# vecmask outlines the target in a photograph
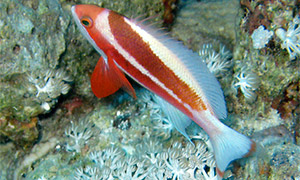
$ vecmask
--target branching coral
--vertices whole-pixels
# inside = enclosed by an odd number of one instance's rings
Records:
[[[66,145],[66,149],[69,151],[73,151],[80,152],[83,147],[89,140],[93,135],[93,129],[92,131],[93,126],[94,125],[87,120],[83,120],[78,123],[73,123],[71,120],[71,127],[70,127],[65,130],[65,134],[68,140]]]
[[[171,132],[175,129],[175,128],[172,123],[168,118],[161,114],[163,113],[160,112],[158,112],[153,115],[153,118],[155,122],[154,130],[155,129],[162,132],[160,134],[166,138],[170,137]]]
[[[117,148],[113,147],[102,150],[104,151],[92,152],[89,157],[94,163],[95,163],[93,167],[89,166],[84,169],[79,167],[76,172],[76,180],[87,180],[93,179],[90,177],[97,177],[97,179],[113,179],[136,180],[140,180],[144,179],[147,174],[148,174],[146,166],[144,166],[144,162],[139,161],[135,158],[131,156],[125,156],[124,152]]]
[[[298,16],[296,16],[293,20],[291,23],[290,21],[287,31],[282,28],[277,29],[275,32],[278,37],[283,41],[281,45],[282,48],[287,50],[290,56],[290,58],[291,60],[300,55],[300,26],[299,28],[300,22],[300,17]]]
[[[156,141],[148,139],[146,141],[145,139],[143,144],[139,144],[136,149],[138,153],[144,154],[143,155],[144,160],[145,158],[145,163],[152,164],[156,164],[158,161],[158,157],[163,148],[161,144],[156,139]]]
[[[125,154],[120,148],[112,147],[90,153],[89,158],[91,162],[89,165],[84,168],[77,168],[75,179],[80,180],[89,180],[96,176],[99,179],[104,179],[149,180],[157,179],[190,180],[202,179],[209,180],[215,179],[217,178],[215,170],[215,166],[213,157],[211,153],[207,151],[206,145],[202,143],[197,144],[197,146],[190,144],[184,147],[179,142],[175,142],[169,149],[163,149],[160,145],[159,140],[156,142],[151,142],[139,145],[138,152],[134,155]],[[145,155],[144,155],[146,148],[149,148]],[[154,150],[152,154],[148,151]],[[159,148],[154,149],[156,145]]]
[[[92,168],[89,166],[88,166],[84,168],[79,167],[81,168],[76,169],[76,173],[75,180],[91,180],[100,179],[98,169],[96,168]]]

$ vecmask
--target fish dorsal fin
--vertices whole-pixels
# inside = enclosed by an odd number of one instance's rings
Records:
[[[114,93],[119,89],[122,87],[123,89],[135,98],[136,98],[136,95],[134,90],[127,78],[126,78],[124,74],[117,66],[114,62],[113,59],[108,56],[107,60],[104,60],[103,56],[101,56],[97,63],[97,64],[92,74],[91,81],[91,86],[93,93],[97,96],[95,97],[102,98],[108,96]]]

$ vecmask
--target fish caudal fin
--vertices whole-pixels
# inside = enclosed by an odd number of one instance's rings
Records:
[[[253,152],[255,151],[256,147],[256,143],[244,135],[239,133],[236,131],[224,125],[223,125],[222,129],[222,133],[218,133],[217,135],[211,136],[210,136],[214,151],[215,156],[218,179],[222,179],[225,170],[229,163],[234,160],[249,156]]]
[[[105,61],[102,56],[101,56],[92,74],[91,81],[91,87],[93,92],[98,98],[102,98],[110,95],[114,93],[119,89],[122,87],[123,89],[135,98],[137,97],[133,88],[127,79],[124,74],[117,66],[113,61],[113,59],[109,58]]]

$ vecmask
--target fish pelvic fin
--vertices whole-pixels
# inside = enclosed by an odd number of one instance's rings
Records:
[[[91,79],[91,86],[92,90],[96,97],[101,98],[108,96],[116,92],[116,91],[122,87],[128,93],[135,98],[136,98],[136,94],[134,89],[124,74],[117,66],[114,62],[113,59],[108,56],[108,60],[104,60],[103,56],[101,56],[97,63],[97,64],[92,74]]]
[[[186,132],[186,128],[191,124],[192,120],[183,113],[177,109],[177,108],[170,104],[166,101],[160,97],[156,95],[153,96],[155,102],[159,105],[166,116],[171,123],[173,127],[174,127],[183,135],[193,144],[193,143],[190,138]]]
[[[237,159],[250,156],[256,149],[256,144],[255,142],[244,135],[239,133],[236,131],[224,125],[223,124],[222,131],[222,132],[217,134],[217,135],[210,136],[210,137],[214,151],[215,158],[216,164],[216,168],[218,179],[219,180],[221,180],[228,165],[231,162]]]

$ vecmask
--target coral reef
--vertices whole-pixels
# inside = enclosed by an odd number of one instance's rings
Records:
[[[285,28],[288,22],[293,22],[293,10],[294,1],[288,1],[284,3],[265,1],[261,3],[258,1],[249,1],[243,0],[241,2],[241,6],[245,13],[240,22],[240,31],[238,31],[239,41],[234,48],[233,55],[234,62],[233,71],[236,77],[241,76],[245,70],[255,75],[255,82],[259,82],[254,89],[257,96],[256,103],[250,104],[240,98],[239,94],[234,93],[225,87],[224,90],[226,95],[228,93],[227,99],[229,111],[233,111],[238,114],[241,112],[247,117],[249,113],[256,117],[266,115],[270,110],[274,101],[282,101],[283,90],[292,82],[297,82],[299,78],[299,73],[294,73],[299,70],[297,66],[297,62],[293,62],[289,61],[289,55],[282,50],[281,47],[282,41],[277,37],[277,33],[271,37],[267,38],[269,36],[274,32],[281,28]],[[256,48],[255,41],[251,41],[252,38],[257,39],[261,38],[266,40],[262,43],[260,43],[260,48]],[[260,34],[256,34],[259,27],[263,27],[266,28]],[[268,29],[269,33],[264,34],[263,32],[267,32]],[[231,96],[233,95],[238,95],[237,97]],[[287,9],[287,11],[283,11],[283,9]],[[275,106],[273,108],[278,109]]]
[[[281,45],[282,48],[287,50],[290,56],[290,59],[295,59],[297,55],[298,57],[300,54],[300,26],[299,28],[300,23],[300,19],[299,15],[295,17],[292,22],[289,23],[287,31],[286,31],[282,28],[277,29],[275,32],[278,37],[283,41]]]
[[[196,2],[185,5],[179,12],[178,23],[172,28],[178,28],[174,31],[173,35],[183,41],[194,50],[200,50],[200,56],[223,44],[232,49],[232,66],[224,69],[222,75],[216,74],[224,92],[226,100],[229,116],[224,122],[242,133],[250,135],[257,132],[264,132],[258,134],[263,142],[271,142],[271,139],[277,139],[275,145],[268,144],[270,150],[284,146],[288,148],[291,144],[295,143],[294,138],[299,139],[299,115],[298,111],[299,107],[299,97],[296,95],[298,91],[297,85],[299,81],[299,58],[297,54],[298,31],[297,18],[299,14],[299,8],[295,5],[296,1],[252,1],[244,0],[240,2],[241,13],[236,17],[239,22],[239,27],[232,27],[236,33],[235,41],[231,41],[231,44],[226,44],[216,36],[209,46],[202,47],[203,43],[207,43],[207,37],[203,39],[203,34],[199,33],[192,38],[194,39],[189,39],[193,32],[189,31],[199,32],[196,25],[189,22],[200,18],[199,24],[201,22],[201,18],[209,16],[209,12],[205,11],[201,16],[192,11],[201,5],[210,3],[203,0],[200,4]],[[271,157],[259,162],[254,158],[242,173],[242,177],[239,171],[233,172],[237,179],[243,179],[251,177],[251,179],[277,177],[276,172],[271,170],[275,166],[271,162],[271,158],[274,156],[273,151],[265,152],[266,157]],[[222,23],[215,22],[208,25],[209,21],[202,23],[203,28],[214,29],[222,27]],[[285,40],[288,40],[294,44],[290,49],[294,58],[291,62],[290,54],[286,51]],[[289,169],[285,177],[298,177],[293,175],[293,168]],[[288,137],[289,140],[281,144],[280,138]],[[273,129],[274,133],[269,136],[264,136],[264,134]],[[275,134],[275,129],[280,130],[282,126],[287,128]],[[185,12],[189,18],[182,21],[185,16]],[[254,168],[257,164],[261,164],[258,169]],[[210,57],[218,57],[216,53]],[[208,63],[208,67],[215,67]],[[291,36],[287,36],[289,30]],[[286,156],[295,157],[290,154]],[[189,17],[193,13],[193,18]],[[256,172],[257,176],[253,176]]]
[[[235,76],[237,82],[233,81],[232,87],[235,91],[237,95],[237,90],[239,87],[241,91],[244,96],[245,96],[246,100],[252,101],[256,99],[257,96],[254,91],[259,87],[259,78],[253,73],[243,69],[242,71]]]
[[[262,25],[260,26],[256,29],[253,32],[251,36],[253,43],[253,48],[255,49],[259,49],[264,48],[267,43],[268,43],[270,39],[273,35],[274,34],[273,31],[271,31],[265,30],[263,26]]]
[[[81,180],[98,179],[134,179],[138,180],[147,179],[211,179],[216,178],[216,174],[213,169],[214,165],[212,155],[208,153],[204,145],[200,143],[199,145],[195,147],[190,144],[183,148],[180,143],[176,143],[171,147],[166,150],[168,151],[163,151],[163,147],[159,148],[158,143],[154,143],[150,140],[149,144],[140,144],[138,152],[139,156],[131,156],[125,155],[123,151],[115,147],[111,147],[103,150],[90,153],[88,157],[89,161],[91,161],[90,166],[85,166],[85,168],[80,167],[76,171],[75,179]],[[153,161],[150,160],[141,155],[145,154],[146,151],[156,155],[152,157]],[[184,156],[180,156],[183,151]],[[150,151],[152,149],[155,151]]]
[[[269,27],[270,25],[270,14],[268,14],[268,7],[272,4],[271,1],[268,0],[261,3],[260,3],[257,1],[243,0],[239,3],[241,3],[242,8],[247,9],[245,12],[245,17],[242,23],[242,25],[249,34],[252,34],[255,29],[262,25],[265,27]]]
[[[218,52],[214,50],[212,44],[204,44],[202,49],[199,50],[199,55],[201,59],[205,62],[206,62],[208,68],[216,77],[220,77],[225,75],[223,74],[228,71],[232,66],[232,55],[230,51],[226,49],[227,48],[223,45],[221,43]]]
[[[15,169],[13,179],[19,179],[20,173],[22,170],[26,168],[39,159],[44,156],[51,150],[55,147],[58,142],[57,138],[55,137],[51,137],[47,142],[38,144],[33,147],[30,154],[24,157],[23,161],[22,162],[18,167],[19,168]]]
[[[240,40],[236,45],[233,53],[234,63],[233,72],[238,75],[246,68],[255,74],[256,79],[260,82],[255,91],[256,97],[255,101],[245,101],[238,92],[234,97],[228,90],[227,103],[229,110],[240,116],[243,121],[238,121],[237,123],[240,130],[248,133],[252,132],[255,139],[264,146],[264,150],[258,151],[266,156],[263,161],[255,160],[245,167],[245,173],[243,177],[237,174],[237,178],[251,177],[249,179],[266,178],[275,179],[281,177],[286,179],[299,177],[299,173],[294,170],[299,168],[291,162],[285,161],[281,161],[286,170],[280,171],[273,162],[278,161],[278,153],[280,152],[283,157],[289,157],[293,159],[295,156],[291,154],[289,150],[285,152],[280,150],[287,149],[294,149],[290,151],[298,152],[298,147],[294,145],[296,143],[294,133],[298,132],[297,127],[299,117],[298,108],[299,97],[295,95],[298,90],[297,85],[299,81],[299,70],[297,53],[297,19],[299,11],[295,5],[296,1],[253,1],[243,0],[240,5],[244,11],[244,15],[240,22],[240,30],[238,33]],[[287,47],[287,42],[296,44],[285,51]],[[261,45],[257,47],[255,39],[266,39],[258,43]],[[260,27],[266,28],[260,34],[256,34]],[[253,168],[254,162],[259,165],[257,169]],[[255,170],[257,175],[252,174]]]
[[[37,116],[45,113],[51,109],[56,103],[59,95],[67,93],[70,88],[64,83],[72,81],[53,80],[56,75],[58,79],[58,74],[52,75],[49,70],[53,70],[58,66],[60,58],[66,47],[65,38],[70,20],[70,16],[63,12],[61,7],[58,1],[21,2],[16,0],[10,1],[3,0],[0,7],[1,27],[0,35],[1,37],[0,56],[1,60],[0,64],[1,70],[1,93],[0,97],[1,105],[0,111],[1,123],[0,134],[5,136],[17,144],[21,145],[25,149],[32,146],[32,144],[38,137],[37,120]],[[46,100],[45,90],[49,90],[49,86],[53,90],[50,99]],[[41,82],[50,82],[43,88]],[[46,76],[52,76],[52,78],[46,78]],[[52,84],[54,83],[63,83],[61,84]]]
[[[256,142],[265,147],[273,145],[278,145],[283,144],[294,143],[294,139],[291,132],[283,125],[277,125],[279,126],[274,126],[263,130],[257,131],[252,135],[252,139]]]
[[[32,144],[38,137],[38,128],[37,130],[38,115],[44,114],[50,111],[58,103],[58,98],[62,95],[66,95],[70,89],[70,83],[73,79],[62,70],[50,70],[42,71],[39,70],[29,73],[16,74],[12,76],[5,76],[1,81],[1,108],[0,115],[1,119],[0,130],[0,135],[4,136],[11,140],[25,149],[32,146]],[[14,81],[14,84],[10,83]]]
[[[57,106],[66,97],[72,86],[72,92],[85,98],[93,98],[89,83],[89,74],[93,69],[94,64],[99,56],[80,34],[71,19],[70,8],[75,2],[73,1],[44,0],[38,1],[33,0],[25,1],[13,0],[11,1],[5,0],[1,1],[0,12],[0,37],[1,41],[0,52],[0,67],[2,71],[0,73],[0,100],[1,104],[0,109],[0,140],[3,141],[11,140],[25,149],[32,147],[33,142],[37,140],[39,133],[37,128],[39,119],[47,113],[51,113]],[[143,14],[146,16],[152,16],[159,14],[154,21],[158,21],[162,16],[163,12],[163,3],[158,0],[150,2],[140,1],[104,1],[96,0],[94,1],[82,1],[79,3],[92,3],[101,5],[132,17]],[[94,61],[82,60],[88,57],[94,59]],[[72,84],[73,80],[77,83]]]
[[[273,101],[272,106],[275,110],[276,108],[280,114],[281,118],[286,119],[290,118],[294,116],[297,117],[298,114],[299,116],[300,110],[300,95],[299,97],[300,91],[300,84],[299,80],[298,82],[291,82],[283,92],[283,95],[281,93],[278,98],[277,98]]]
[[[65,135],[67,138],[66,146],[66,150],[69,151],[81,152],[81,148],[85,146],[84,145],[88,143],[88,141],[93,135],[92,126],[94,125],[88,122],[90,121],[82,120],[77,124],[74,124],[71,120],[71,127],[67,128],[65,131]]]
[[[105,101],[103,105],[98,105],[92,111],[85,116],[73,118],[69,125],[65,128],[65,136],[58,135],[60,144],[55,148],[57,152],[45,157],[43,161],[37,161],[34,165],[34,170],[21,172],[26,179],[50,179],[57,178],[68,179],[73,178],[82,180],[89,179],[159,179],[212,179],[216,178],[215,166],[213,156],[205,142],[197,140],[194,145],[189,142],[185,142],[184,137],[176,132],[168,132],[170,135],[162,135],[162,129],[149,128],[150,124],[157,123],[159,127],[159,122],[155,122],[152,117],[160,111],[151,98],[152,94],[146,90],[142,89],[137,91],[137,96],[144,97],[137,101],[128,97],[127,95],[121,95],[119,102],[115,105]],[[127,118],[133,125],[125,129],[115,125],[118,117],[131,111]],[[115,115],[111,113],[114,108],[118,109],[119,105],[122,110],[117,111]],[[33,162],[25,160],[21,163],[26,165],[22,169]],[[138,110],[132,111],[138,107],[143,107]],[[126,103],[127,109],[123,110]],[[34,156],[39,151],[35,150]],[[40,147],[45,147],[41,143]],[[42,152],[39,156],[43,156]],[[51,171],[47,171],[50,167]]]
[[[66,95],[70,89],[71,88],[70,83],[72,82],[72,78],[65,73],[62,69],[58,69],[60,70],[46,70],[44,74],[40,71],[31,72],[28,76],[28,81],[25,85],[27,89],[29,98],[30,97],[35,95],[36,101],[40,102],[41,106],[45,111],[49,111],[51,108],[55,103],[60,95]]]
[[[46,70],[49,68],[56,68],[60,61],[58,61],[65,50],[66,45],[65,38],[71,18],[62,9],[58,1],[48,1],[44,0],[40,1],[27,1],[23,3],[16,0],[5,0],[1,2],[0,12],[1,11],[1,45],[0,49],[1,55],[1,62],[0,66],[2,70],[0,74],[10,75],[16,73],[20,73],[37,70],[37,69]]]
[[[113,10],[130,18],[135,18],[141,15],[147,17],[156,16],[158,17],[154,17],[155,21],[159,21],[162,19],[164,12],[164,6],[162,1],[160,0],[147,1],[143,0],[137,0],[133,1],[129,0],[117,0],[113,1],[107,0],[81,0],[80,2],[76,2],[76,4],[96,4],[102,7],[104,7]],[[64,1],[63,4],[68,2],[69,1]]]
[[[176,16],[171,16],[175,7],[169,3],[177,1],[114,0],[68,0],[36,1],[2,0],[0,7],[0,69],[0,166],[0,179],[38,179],[42,180],[63,179],[141,179],[216,179],[216,172],[208,136],[197,126],[192,123],[187,129],[187,133],[191,138],[194,146],[175,130],[171,122],[155,102],[153,94],[133,83],[137,96],[137,100],[122,91],[103,99],[96,99],[90,89],[89,77],[99,57],[91,45],[82,37],[71,18],[70,7],[75,4],[84,3],[97,4],[116,11],[129,17],[135,17],[142,15],[153,17],[153,21],[161,25],[164,13],[168,20],[174,20],[170,34],[198,53],[219,80],[225,95],[229,117],[221,121],[244,134],[252,137],[257,143],[257,154],[251,157],[231,164],[225,173],[225,179],[299,179],[300,136],[299,107],[299,2],[287,0],[273,1],[244,0],[240,1],[199,1],[195,0],[181,1],[176,5],[178,12]]]

